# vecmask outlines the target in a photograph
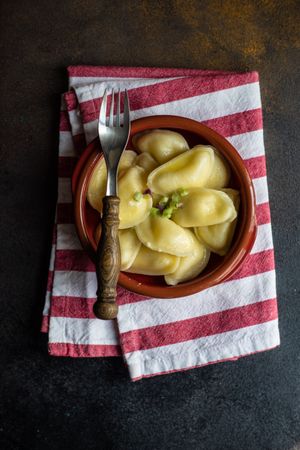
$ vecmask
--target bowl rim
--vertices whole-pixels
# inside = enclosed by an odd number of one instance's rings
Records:
[[[130,273],[120,272],[118,284],[128,290],[147,297],[162,298],[175,298],[194,294],[227,280],[239,267],[250,251],[255,241],[257,229],[255,208],[255,195],[252,181],[242,159],[233,145],[217,132],[195,120],[179,116],[169,115],[156,115],[139,118],[131,122],[131,137],[137,133],[151,129],[167,129],[180,130],[200,135],[212,145],[220,151],[234,168],[240,182],[242,200],[246,206],[241,225],[240,239],[233,246],[220,265],[204,276],[173,286],[158,286],[144,284],[131,277]],[[73,204],[75,225],[78,236],[84,249],[89,255],[92,261],[95,249],[89,239],[83,209],[86,199],[86,194],[89,180],[95,166],[103,156],[101,151],[99,139],[95,138],[86,148],[81,155],[74,170],[72,177]]]

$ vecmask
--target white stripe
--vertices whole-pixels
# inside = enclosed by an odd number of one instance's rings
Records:
[[[45,302],[42,315],[45,316],[49,315],[51,302],[52,293],[48,291],[47,290],[45,297]]]
[[[69,296],[91,298],[96,298],[97,284],[96,276],[95,272],[69,271],[56,271],[55,273],[53,287],[53,296]]]
[[[265,273],[227,282],[210,288],[191,296],[173,299],[156,299],[141,301],[136,303],[121,305],[119,309],[118,321],[120,332],[123,333],[131,330],[140,329],[175,322],[209,314],[259,302],[269,299],[275,298],[276,294],[275,277],[275,272],[271,271]]]
[[[236,149],[239,153],[242,158],[247,159],[265,155],[263,132],[263,130],[257,130],[232,136],[226,138]]]
[[[131,112],[131,119],[134,120],[141,117],[151,115],[165,114],[178,115],[194,119],[200,121],[221,117],[261,107],[259,84],[256,82],[236,87],[188,98],[178,100],[134,111]],[[97,136],[97,120],[83,124],[88,143]]]
[[[102,321],[98,319],[91,319],[56,317],[50,317],[49,336],[49,343],[66,343],[90,345],[118,345],[118,340],[115,321]]]
[[[71,179],[69,178],[60,178],[62,177],[58,178],[58,198],[57,202],[60,203],[72,203],[72,196],[71,183]]]
[[[185,78],[188,76],[182,76],[166,78],[158,78],[156,79],[152,78],[130,77],[106,77],[100,76],[102,77],[75,77],[69,77],[69,86],[75,89],[80,86],[83,86],[96,83],[110,83],[114,81],[119,85],[120,81],[121,83],[128,83],[123,87],[128,88],[129,83],[136,81],[141,82],[136,86],[138,87],[142,85],[146,82],[146,83],[152,81],[156,83],[162,82],[179,78]]]
[[[125,358],[129,369],[131,378],[137,378],[143,375],[152,375],[174,370],[174,371],[207,364],[207,363],[220,361],[269,349],[279,345],[280,341],[277,320],[273,320],[262,324],[252,326],[211,336],[207,336],[194,340],[182,342],[175,344],[125,354]]]
[[[79,107],[78,107],[74,110],[69,111],[69,120],[71,125],[72,131],[72,135],[74,136],[80,134],[82,134],[84,131],[82,123],[80,111]]]
[[[62,157],[68,156],[69,157],[77,156],[76,153],[74,146],[72,134],[70,131],[60,131],[59,134],[59,156],[64,156]]]
[[[77,250],[82,249],[82,247],[76,232],[75,225],[73,224],[57,224],[57,250]]]
[[[273,249],[272,229],[270,223],[267,224],[259,225],[257,229],[257,236],[255,242],[251,251],[250,254],[253,254],[261,252],[267,250]]]
[[[256,200],[256,204],[258,205],[263,203],[267,203],[269,201],[268,190],[267,178],[265,175],[264,177],[256,178],[252,180],[255,192]]]

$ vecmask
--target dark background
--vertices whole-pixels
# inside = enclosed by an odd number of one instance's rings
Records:
[[[1,300],[0,317],[1,367],[0,371],[1,409],[0,440],[3,450],[18,449],[119,449],[300,449],[299,237],[299,149],[296,145],[299,131],[299,19],[300,1],[216,1],[183,1],[19,0],[1,2],[1,62],[0,66],[1,102],[1,175],[0,182],[1,210]],[[56,166],[60,93],[67,89],[66,67],[70,64],[126,65],[181,67],[237,71],[254,70],[260,71],[271,207],[276,255],[281,338],[283,343],[279,349],[245,358],[235,363],[230,362],[132,383],[121,359],[60,359],[47,356],[46,337],[39,333],[40,320],[46,279],[56,195]]]

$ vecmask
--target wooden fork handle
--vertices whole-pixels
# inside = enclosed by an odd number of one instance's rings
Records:
[[[102,231],[98,245],[96,259],[96,270],[98,286],[97,295],[97,299],[94,305],[94,312],[97,318],[107,320],[117,318],[118,308],[116,301],[116,288],[119,275],[121,262],[120,247],[118,235],[119,217],[119,207],[120,199],[116,196],[107,196],[103,198]]]

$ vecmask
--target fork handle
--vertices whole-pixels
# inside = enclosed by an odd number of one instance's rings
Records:
[[[120,247],[118,235],[119,217],[119,207],[120,199],[116,196],[105,196],[103,199],[103,205],[102,228],[101,234],[97,249],[96,260],[96,270],[98,286],[97,293],[97,299],[94,305],[94,312],[97,318],[107,320],[117,318],[118,308],[116,301],[116,288],[120,270],[121,262]]]

